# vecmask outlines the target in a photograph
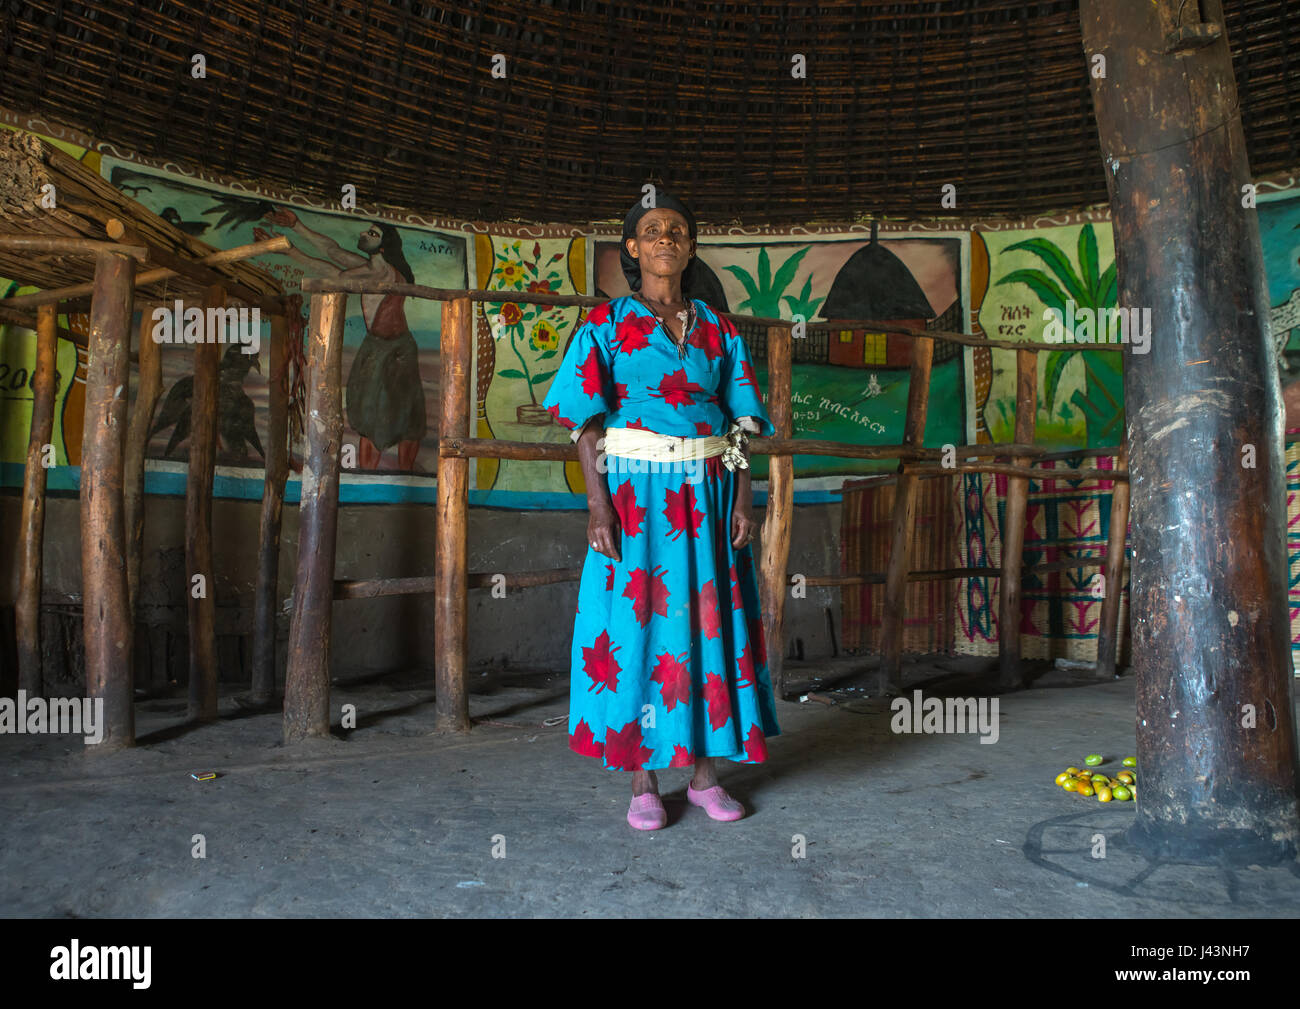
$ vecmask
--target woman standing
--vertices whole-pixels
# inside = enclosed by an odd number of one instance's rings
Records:
[[[660,190],[652,209],[638,203],[626,214],[621,265],[635,294],[592,309],[573,339],[543,404],[577,442],[589,500],[588,542],[572,642],[570,747],[610,768],[633,772],[633,796],[627,819],[636,829],[655,830],[667,824],[654,770],[695,765],[687,798],[717,820],[739,820],[745,809],[718,784],[714,762],[719,757],[750,764],[766,760],[766,738],[779,733],[763,642],[762,619],[751,545],[754,533],[745,431],[773,435],[744,342],[733,325],[702,301],[683,298],[683,276],[696,254],[696,221],[686,205]]]

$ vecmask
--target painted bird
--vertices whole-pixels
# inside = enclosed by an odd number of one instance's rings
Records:
[[[188,234],[195,236],[200,235],[208,229],[208,223],[201,221],[186,221],[182,219],[179,213],[174,207],[168,206],[163,209],[159,215],[164,220]]]
[[[250,445],[264,461],[265,454],[256,430],[254,404],[243,388],[243,382],[251,367],[261,371],[258,356],[244,354],[237,343],[227,348],[220,365],[218,400],[218,438],[225,451],[246,460],[249,454],[246,445]],[[167,394],[150,432],[150,437],[170,427],[174,429],[163,454],[167,458],[190,434],[194,378],[191,373],[177,380]]]

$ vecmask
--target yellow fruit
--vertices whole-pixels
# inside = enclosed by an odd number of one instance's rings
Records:
[[[1135,780],[1135,776],[1129,771],[1121,771],[1117,776],[1118,780],[1126,784],[1133,784]]]
[[[1079,783],[1077,779],[1070,777],[1060,786],[1067,792],[1072,792],[1078,790]]]
[[[1063,772],[1056,777],[1055,782],[1058,786],[1062,786],[1066,781],[1072,777],[1068,772]]]
[[[1091,776],[1091,780],[1094,784],[1098,782],[1105,783],[1109,781],[1108,777],[1104,774],[1097,773]]]
[[[1066,769],[1066,773],[1072,775],[1077,775],[1082,772],[1079,768],[1071,766]]]
[[[1096,796],[1099,802],[1110,802],[1112,799],[1112,790],[1108,787],[1104,785],[1099,785],[1096,789]]]
[[[1093,786],[1087,782],[1081,782],[1076,790],[1080,795],[1091,796],[1095,793]]]
[[[1092,766],[1100,765],[1103,761],[1102,755],[1094,753],[1089,755],[1085,758],[1085,765]]]
[[[1131,798],[1131,794],[1128,788],[1123,785],[1117,785],[1112,791],[1113,799],[1120,801],[1126,801]]]
[[[1137,761],[1135,757],[1125,757],[1122,762],[1125,767],[1134,768],[1137,766]]]

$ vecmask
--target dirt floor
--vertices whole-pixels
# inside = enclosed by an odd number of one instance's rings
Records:
[[[155,699],[137,706],[138,748],[111,755],[88,755],[79,737],[0,735],[0,914],[26,916],[474,916],[1285,917],[1300,914],[1300,869],[1295,865],[1230,870],[1146,861],[1125,843],[1134,805],[1098,802],[1057,789],[1053,776],[1094,750],[1117,762],[1134,751],[1134,680],[1095,682],[1052,668],[1028,690],[1000,696],[999,741],[983,745],[978,735],[894,734],[887,700],[869,697],[873,675],[812,687],[812,698],[778,703],[783,734],[769,741],[770,761],[760,766],[722,765],[722,782],[750,811],[739,823],[717,823],[684,801],[689,768],[659,772],[671,824],[660,832],[635,832],[625,821],[631,781],[566,748],[567,678],[521,670],[475,673],[471,710],[478,726],[466,737],[433,736],[432,678],[426,673],[335,684],[331,701],[336,727],[345,704],[356,705],[357,727],[327,739],[285,749],[278,713],[248,713],[233,696],[223,696],[218,724],[186,726],[184,699]],[[907,664],[907,688],[961,696],[988,695],[971,661],[913,660]],[[194,781],[195,771],[216,771],[215,781]],[[802,837],[807,857],[793,857]]]

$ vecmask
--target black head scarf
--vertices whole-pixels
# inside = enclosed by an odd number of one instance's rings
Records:
[[[627,248],[627,239],[636,237],[638,221],[647,213],[654,209],[670,209],[682,214],[686,220],[690,239],[695,240],[697,236],[697,227],[695,217],[688,207],[673,195],[661,189],[655,188],[655,207],[646,207],[639,199],[625,216],[620,253],[620,265],[627,281],[633,291],[639,291],[642,285],[640,262],[630,254]],[[682,273],[683,296],[689,297],[698,257],[693,255]]]

